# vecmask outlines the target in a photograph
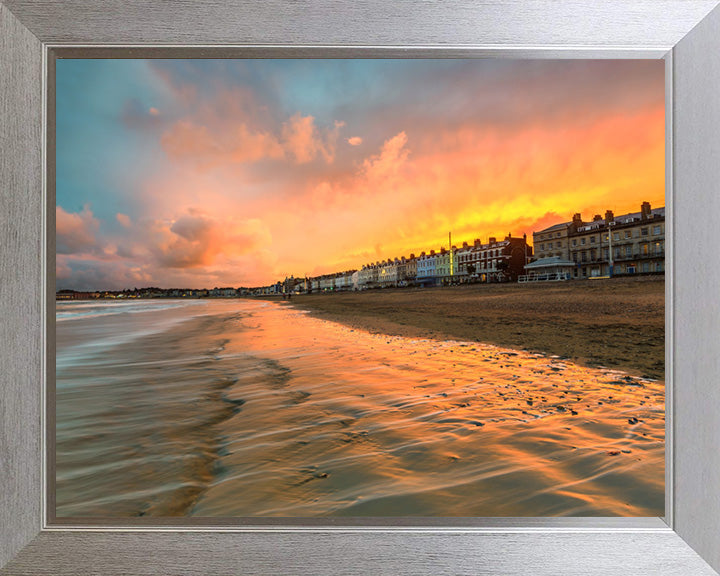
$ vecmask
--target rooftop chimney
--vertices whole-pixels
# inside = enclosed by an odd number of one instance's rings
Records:
[[[467,248],[469,247],[467,242],[463,242],[463,248]]]
[[[651,217],[651,206],[649,202],[643,202],[641,206],[641,217],[643,220]]]
[[[490,237],[489,240],[489,244],[497,243],[496,242],[496,238],[494,237]]]
[[[614,215],[612,210],[607,210],[605,214],[605,219],[606,223],[609,223],[614,221]]]
[[[580,213],[575,213],[573,216],[572,220],[573,224],[580,225],[582,225],[583,222]]]
[[[602,218],[600,214],[595,214],[593,218],[593,222],[601,221],[602,219]]]

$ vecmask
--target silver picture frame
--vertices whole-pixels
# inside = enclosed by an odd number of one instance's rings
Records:
[[[720,18],[720,0],[633,0],[608,2],[535,0],[363,1],[252,2],[248,0],[207,0],[203,2],[149,0],[0,0],[0,451],[0,574],[492,574],[713,575],[720,569],[720,359],[720,298],[720,261],[713,241],[720,208]],[[57,525],[48,512],[46,383],[55,353],[45,324],[55,298],[47,283],[53,232],[47,212],[47,184],[53,177],[48,141],[48,69],[57,50],[101,53],[119,47],[136,56],[168,49],[174,55],[206,55],[217,50],[255,51],[263,56],[386,57],[664,58],[666,63],[667,204],[666,345],[667,419],[666,513],[663,518],[435,519],[431,521],[380,519],[341,523],[333,520],[276,524],[201,523]]]

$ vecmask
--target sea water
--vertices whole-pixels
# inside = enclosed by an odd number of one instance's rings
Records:
[[[199,516],[204,517],[431,516],[661,516],[664,512],[664,382],[633,377],[616,371],[579,366],[562,359],[470,342],[424,340],[373,334],[313,317],[284,303],[238,299],[57,303],[56,459],[57,517]]]

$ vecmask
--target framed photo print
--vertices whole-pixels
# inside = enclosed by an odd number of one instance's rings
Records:
[[[288,6],[125,4],[43,6],[6,0],[0,5],[3,163],[3,415],[0,573],[475,573],[562,573],[713,574],[720,567],[717,434],[715,258],[712,248],[719,119],[718,2],[531,5],[512,2],[379,6]]]
[[[665,68],[663,60],[379,59],[65,59],[55,60],[55,308],[54,465],[49,497],[58,523],[106,518],[664,516],[665,498],[665,168]],[[89,176],[88,160],[99,169]]]

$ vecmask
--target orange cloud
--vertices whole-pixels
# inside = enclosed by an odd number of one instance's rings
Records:
[[[71,254],[91,252],[98,248],[96,238],[99,227],[99,223],[87,204],[80,213],[68,213],[60,206],[56,206],[56,253],[61,254]]]
[[[261,248],[270,242],[269,232],[262,222],[256,219],[240,220],[229,218],[222,220],[211,217],[198,211],[191,211],[170,222],[153,222],[150,226],[150,234],[146,241],[160,266],[172,268],[193,268],[220,265],[235,257],[247,254]]]
[[[237,163],[254,162],[266,158],[280,158],[283,154],[283,150],[281,145],[273,135],[267,132],[252,132],[243,124],[237,128],[230,154],[231,161]]]
[[[378,150],[348,172],[329,173],[316,167],[301,178],[276,182],[280,190],[286,185],[293,194],[234,198],[232,191],[237,185],[234,175],[217,173],[182,179],[159,195],[176,204],[185,196],[189,202],[203,202],[203,207],[221,221],[222,215],[239,214],[265,222],[267,238],[246,253],[256,285],[268,283],[286,274],[311,274],[358,267],[367,262],[445,246],[449,230],[458,243],[480,237],[529,234],[554,222],[569,220],[578,210],[588,218],[609,208],[617,213],[636,210],[644,199],[661,206],[664,195],[664,128],[662,107],[633,114],[600,117],[588,126],[584,120],[559,126],[539,124],[508,130],[482,130],[470,124],[412,140],[404,130],[388,138]],[[186,230],[179,228],[181,239],[169,247],[169,254],[187,254],[175,264],[203,266],[219,260],[218,250],[194,248]],[[218,246],[219,239],[208,235],[208,246]],[[259,258],[260,246],[273,256]],[[278,263],[260,268],[259,261]],[[240,272],[227,269],[231,278]]]
[[[214,135],[207,126],[197,125],[188,120],[181,120],[173,125],[162,137],[161,141],[162,145],[169,157],[179,160],[192,161],[199,165],[207,167],[225,163],[237,163],[252,162],[265,158],[277,158],[283,156],[283,149],[274,136],[266,132],[252,132],[245,124],[241,124],[235,128],[219,135]]]
[[[394,108],[371,118],[362,125],[363,135],[344,139],[352,147],[374,145],[374,150],[358,160],[361,149],[337,146],[344,123],[336,122],[328,129],[309,113],[270,116],[248,91],[222,89],[204,104],[195,92],[178,90],[184,102],[193,102],[192,110],[169,126],[160,140],[170,162],[144,183],[141,197],[147,221],[134,218],[132,242],[117,243],[116,257],[141,264],[143,274],[155,268],[162,281],[192,286],[268,284],[287,274],[303,275],[357,268],[368,262],[446,246],[450,230],[456,243],[511,233],[518,236],[570,218],[577,211],[587,218],[611,208],[616,214],[638,210],[642,200],[657,206],[664,204],[664,105],[659,97],[649,105],[580,106],[559,108],[544,104],[555,113],[547,115],[534,113],[535,100],[518,97],[522,121],[513,114],[513,99],[498,117],[458,115],[447,123],[441,115],[404,114]],[[490,99],[487,106],[500,106]]]
[[[205,126],[197,125],[188,120],[181,120],[175,124],[162,136],[161,143],[167,154],[171,157],[179,159],[191,158],[198,159],[205,159],[220,152],[220,148],[218,144]]]
[[[334,181],[322,180],[295,196],[292,207],[297,214],[280,218],[289,231],[304,222],[304,234],[293,242],[291,250],[281,251],[281,258],[297,262],[300,269],[339,270],[358,267],[369,260],[394,257],[446,245],[448,230],[458,242],[492,236],[529,234],[552,223],[569,220],[576,211],[588,218],[611,208],[617,213],[635,211],[645,199],[657,206],[664,204],[664,108],[658,107],[631,115],[621,114],[599,117],[588,126],[584,119],[560,126],[541,124],[519,127],[515,131],[483,130],[469,124],[453,130],[428,134],[425,140],[411,141],[404,131],[386,140],[379,153],[367,158],[353,176]]]
[[[300,164],[306,164],[321,156],[327,163],[333,163],[339,131],[345,125],[341,122],[336,122],[332,129],[322,131],[316,126],[314,117],[296,114],[283,123],[279,135],[275,135],[271,129],[253,129],[244,121],[244,117],[234,117],[231,113],[224,122],[217,124],[191,118],[185,118],[177,121],[162,135],[161,144],[169,158],[185,162],[190,161],[206,169],[211,167],[255,162],[265,159],[291,159]]]
[[[303,116],[298,113],[293,116],[283,124],[282,139],[286,152],[294,158],[297,163],[302,164],[310,162],[320,155],[330,164],[334,159],[336,143],[340,128],[345,125],[341,122],[336,122],[333,130],[327,131],[323,137],[315,124],[315,119],[311,116]]]
[[[363,166],[364,172],[368,179],[373,180],[384,180],[396,175],[407,159],[409,151],[406,147],[408,139],[405,132],[401,132],[385,142],[379,155],[372,156],[364,161]]]
[[[295,114],[283,127],[283,138],[286,148],[295,158],[298,163],[307,163],[314,159],[318,151],[319,147],[317,136],[317,130],[315,126],[313,117],[303,117],[299,114]]]
[[[367,92],[348,76],[346,89],[336,93],[336,82],[316,92],[305,89],[310,76],[287,77],[291,65],[256,66],[255,62],[164,63],[152,61],[147,65],[164,80],[150,109],[145,99],[129,99],[119,115],[125,129],[135,130],[148,154],[146,166],[106,172],[114,190],[127,191],[122,204],[108,201],[103,212],[113,219],[106,232],[87,206],[75,215],[58,208],[58,273],[100,282],[103,276],[124,284],[149,277],[156,286],[265,285],[287,274],[301,275],[355,268],[367,262],[441,247],[451,230],[456,243],[489,236],[522,235],[582,213],[586,219],[611,208],[617,214],[637,210],[644,199],[659,207],[664,203],[664,115],[662,62],[628,61],[555,62],[519,61],[479,66],[473,61],[404,68],[401,74],[383,77]],[[123,205],[125,214],[110,212],[112,205]],[[367,63],[368,71],[385,67]]]

